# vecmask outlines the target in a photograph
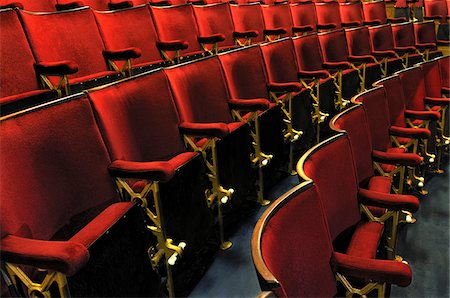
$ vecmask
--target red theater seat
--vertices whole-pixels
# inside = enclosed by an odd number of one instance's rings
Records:
[[[37,62],[35,66],[36,72],[41,75],[43,82],[52,88],[59,89],[65,88],[66,92],[69,92],[69,84],[72,91],[88,88],[99,85],[120,77],[120,73],[109,70],[106,59],[115,60],[126,60],[139,57],[141,50],[132,48],[114,52],[105,51],[102,39],[96,23],[93,11],[87,8],[79,8],[61,12],[37,14],[21,11],[20,16]]]
[[[240,32],[236,32],[233,25],[233,21],[228,3],[214,3],[216,4],[202,5],[196,5],[193,7],[200,36],[210,36],[219,35],[223,37],[223,41],[218,42],[215,47],[208,47],[207,49],[212,53],[216,53],[220,50],[230,49],[236,47],[235,39],[239,38],[246,39],[256,36],[256,32],[252,31]]]
[[[212,236],[214,221],[204,196],[208,178],[204,174],[205,166],[202,158],[198,152],[187,152],[179,129],[180,122],[165,73],[159,70],[148,74],[139,76],[126,81],[89,92],[89,96],[96,114],[100,129],[111,157],[112,162],[109,166],[110,173],[115,177],[119,190],[142,204],[149,211],[154,212],[156,218],[149,218],[155,225],[160,221],[160,231],[156,230],[152,233],[158,238],[160,248],[164,247],[168,238],[172,239],[175,245],[182,241],[187,244],[182,254],[183,264],[176,267],[178,272],[189,271],[190,266],[197,259]],[[178,273],[174,278],[177,289],[181,290],[185,281],[181,280]],[[166,263],[167,273],[171,275],[171,265]],[[168,282],[172,294],[175,286]]]
[[[430,20],[434,20],[440,23],[447,23],[448,21],[447,14],[448,16],[447,5],[447,1],[443,0],[424,0],[424,6],[425,14],[424,19]]]
[[[263,215],[256,225],[252,239],[252,257],[259,278],[261,289],[265,291],[272,291],[275,296],[282,297],[332,297],[344,295],[344,293],[338,293],[336,278],[342,282],[345,278],[371,280],[372,284],[388,281],[406,286],[410,281],[412,272],[408,265],[394,261],[378,260],[338,252],[333,249],[320,201],[322,197],[319,186],[307,181],[292,189],[279,198]],[[291,245],[279,246],[274,244],[285,242],[288,237]],[[383,287],[375,287],[380,295],[384,295]],[[348,292],[354,292],[355,288],[348,288]]]
[[[159,66],[164,65],[161,55],[156,45],[158,39],[153,23],[150,12],[147,6],[139,6],[131,8],[115,11],[102,12],[96,11],[94,13],[106,49],[112,51],[128,48],[137,48],[141,51],[141,56],[132,60],[131,71],[133,74],[145,71]],[[123,62],[118,61],[114,63],[119,70],[124,68]]]
[[[24,32],[22,28],[16,12],[12,9],[0,10],[0,23],[1,27],[0,34],[0,66],[2,73],[0,76],[0,98],[1,112],[3,115],[18,109],[41,103],[46,100],[56,97],[56,93],[46,90],[39,90],[40,86],[33,67],[35,60]]]
[[[387,15],[386,5],[384,0],[378,0],[374,1],[369,1],[371,2],[361,1],[362,5],[364,17],[366,24],[378,25],[382,24],[403,22],[408,21],[404,18],[388,18]]]
[[[314,2],[310,1],[304,1],[300,2],[291,4],[290,7],[293,25],[296,29],[296,35],[301,35],[309,32],[313,32],[317,31],[317,17],[316,10]]]
[[[342,27],[342,23],[339,11],[339,2],[335,1],[331,1],[327,2],[315,2],[317,17],[317,28],[320,30],[329,30],[338,29]]]
[[[261,7],[259,3],[249,3],[247,4],[229,4],[231,12],[235,30],[238,32],[252,31],[258,34],[256,36],[246,39],[239,39],[239,43],[243,45],[248,45],[254,43],[259,43],[265,41],[264,30],[264,22],[262,14]]]
[[[255,140],[254,147],[259,146],[256,151],[261,152],[255,155],[256,160],[256,164],[260,170],[259,193],[260,202],[264,196],[262,190],[268,190],[278,182],[279,171],[283,169],[287,160],[285,156],[284,131],[284,125],[282,121],[281,107],[272,101],[268,110],[259,114],[258,122],[259,130],[254,129],[255,135]],[[220,60],[231,98],[249,99],[262,98],[270,100],[270,96],[268,91],[264,64],[260,48],[256,46],[251,46],[246,48],[223,53],[218,56]]]
[[[223,40],[222,36],[215,35],[209,38],[205,36],[200,37],[198,31],[193,10],[192,5],[188,4],[182,4],[180,5],[162,7],[154,6],[150,6],[153,19],[159,38],[157,46],[165,58],[173,62],[178,62],[181,58],[185,60],[193,57],[196,58],[203,56],[204,52],[200,44],[210,45],[214,45]]]
[[[264,34],[267,40],[271,41],[277,39],[288,36],[294,36],[295,28],[293,26],[291,15],[288,2],[283,4],[261,5],[261,8],[264,20],[265,27]]]
[[[357,1],[353,2],[347,2],[339,3],[339,9],[341,21],[344,27],[353,27],[362,26],[364,23],[364,19],[362,9],[361,2]]]
[[[426,21],[422,22],[415,22],[414,24],[415,46],[423,50],[425,54],[425,60],[435,58],[443,54],[438,52],[431,53],[432,51],[437,49],[444,52],[448,55],[449,51],[448,49],[450,44],[450,40],[443,40],[437,39],[434,25],[434,21]]]
[[[34,0],[0,0],[0,9],[5,8],[13,8],[15,7],[29,11],[40,12],[49,12],[56,11],[56,6],[55,6],[57,2],[56,0],[38,0],[40,1]]]
[[[66,277],[79,276],[90,266],[103,266],[94,258],[90,258],[91,254],[113,257],[109,252],[110,247],[118,242],[110,241],[105,250],[100,250],[99,244],[109,232],[134,205],[132,202],[121,202],[107,172],[107,168],[111,161],[96,124],[94,116],[86,97],[79,95],[63,102],[4,119],[0,123],[0,131],[2,142],[0,160],[2,170],[1,177],[1,246],[2,262],[6,262],[9,274],[26,283],[27,275],[37,284],[28,284],[30,292],[37,293],[41,284],[43,294],[52,295],[70,295]],[[96,272],[113,283],[120,282],[114,278],[118,274],[101,269]],[[42,282],[35,274],[37,270],[25,269],[21,266],[28,266],[39,269],[40,273],[49,278]],[[131,242],[123,258],[129,262],[134,262],[126,256],[131,255]],[[127,288],[125,280],[120,280],[121,286]],[[59,289],[52,289],[55,283],[59,285]],[[90,288],[98,287],[90,281]],[[20,182],[20,195],[16,192]],[[109,295],[115,295],[110,290]]]

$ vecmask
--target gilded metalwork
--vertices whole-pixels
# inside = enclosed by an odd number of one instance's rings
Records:
[[[60,98],[62,95],[62,91],[64,88],[65,95],[70,95],[70,90],[68,77],[67,75],[63,75],[59,76],[59,80],[57,85],[55,86],[50,80],[48,75],[44,74],[40,74],[39,76],[42,83],[44,87],[48,87],[51,90],[55,90]]]
[[[377,298],[381,298],[385,297],[385,283],[377,283],[371,282],[365,285],[364,287],[360,288],[355,288],[345,276],[337,272],[336,275],[336,280],[340,282],[345,288],[347,290],[346,295],[346,297],[353,297],[353,295],[357,295],[361,297],[367,297],[367,293],[368,294],[374,290],[378,291],[377,292]]]
[[[132,66],[131,59],[126,59],[122,68],[119,68],[114,60],[108,59],[108,64],[113,70],[118,72],[122,74],[124,76],[128,77],[132,76]]]

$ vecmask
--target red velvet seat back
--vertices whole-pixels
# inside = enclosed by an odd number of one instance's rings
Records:
[[[103,11],[109,10],[109,6],[108,5],[110,1],[108,0],[80,0],[79,2],[83,3],[82,4],[82,5],[91,7],[93,9]],[[73,2],[75,2],[71,0],[57,0],[59,4],[67,4]]]
[[[287,32],[287,33],[280,36],[284,37],[293,35],[292,30],[293,25],[289,7],[289,4],[285,3],[284,4],[266,5],[261,5],[262,12],[264,20],[265,28],[268,29],[284,28]]]
[[[320,70],[323,68],[322,65],[323,64],[319,39],[317,34],[314,33],[303,36],[293,38],[293,42],[299,70],[309,71]]]
[[[240,32],[252,30],[256,30],[259,35],[251,40],[257,43],[264,41],[264,22],[262,14],[261,7],[259,3],[252,3],[250,4],[242,4],[238,5],[230,4],[230,8],[233,20],[234,26],[236,31]]]
[[[318,34],[321,50],[323,56],[323,60],[327,62],[333,62],[346,61],[348,58],[348,52],[347,43],[344,29],[339,29],[341,30],[336,30]]]
[[[370,36],[369,31],[367,27],[359,27],[357,28],[345,29],[345,34],[348,47],[349,54],[354,56],[365,55],[372,55],[372,48],[370,40]]]
[[[141,51],[141,57],[132,60],[134,64],[157,61],[161,60],[161,56],[155,44],[157,37],[156,31],[152,20],[150,12],[147,6],[140,6],[122,10],[106,12],[95,12],[95,17],[97,21],[99,29],[105,44],[106,49],[115,50],[132,47],[138,47]]]
[[[398,75],[392,75],[376,83],[379,86],[383,86],[385,90],[388,103],[390,119],[390,123],[395,126],[406,127],[405,120],[404,112],[406,108],[405,103],[405,98],[402,86],[401,85],[402,83]]]
[[[421,62],[420,67],[424,78],[426,93],[426,95],[432,97],[442,97],[441,90],[441,77],[439,67],[439,62],[434,60],[422,63]]]
[[[395,47],[401,47],[414,46],[415,44],[414,31],[413,25],[410,21],[405,23],[393,24],[391,25],[394,42]]]
[[[384,24],[386,25],[381,25],[377,26],[369,27],[369,31],[373,50],[379,51],[388,50],[393,50],[394,48],[394,44],[391,25],[389,24]]]
[[[414,34],[416,43],[436,43],[436,37],[435,26],[433,21],[426,21],[424,22],[415,22],[414,25]]]
[[[13,9],[0,11],[0,67],[1,71],[0,80],[0,97],[4,97],[39,89],[39,86],[33,66],[35,61],[26,37],[16,13]]]
[[[198,28],[200,36],[206,36],[216,34],[223,34],[225,37],[225,41],[219,43],[219,46],[232,46],[235,44],[233,36],[234,29],[233,26],[233,22],[228,4],[224,2],[223,3],[219,3],[207,5],[197,5],[193,6]]]
[[[272,212],[273,214],[263,228],[260,244],[261,254],[265,264],[270,271],[281,285],[283,291],[282,295],[288,297],[334,297],[337,291],[335,278],[329,262],[333,250],[319,201],[319,195],[316,187],[312,186],[305,190],[291,190],[289,195],[283,201],[281,206]]]
[[[398,72],[398,74],[402,83],[403,90],[406,100],[405,104],[407,109],[418,110],[425,110],[424,99],[427,95],[426,92],[424,76],[420,67],[413,67],[402,71]]]
[[[440,71],[441,79],[441,85],[444,87],[450,88],[450,68],[448,67],[450,64],[450,58],[449,56],[445,56],[438,59]]]
[[[369,125],[371,137],[372,146],[374,150],[386,151],[390,146],[389,128],[391,127],[388,104],[385,91],[383,87],[377,87],[361,93],[355,97],[355,101],[360,102],[364,105]]]
[[[37,62],[51,62],[65,60],[70,60],[77,63],[79,69],[77,73],[69,76],[69,78],[77,78],[104,71],[108,71],[108,67],[102,53],[104,47],[100,33],[98,30],[93,11],[89,9],[77,9],[73,10],[55,13],[37,14],[33,14],[21,11],[20,15],[23,21],[25,30],[30,41],[31,46],[36,58]]]
[[[369,1],[371,2],[361,1],[362,5],[364,17],[364,20],[368,22],[378,21],[384,24],[387,22],[387,15],[386,6],[384,0],[379,0],[375,1]]]
[[[51,12],[56,11],[56,6],[54,5],[58,2],[55,0],[22,0],[18,1],[8,0],[0,0],[0,6],[11,4],[12,2],[16,2],[22,4],[24,10],[36,12]]]
[[[447,14],[447,4],[445,0],[424,0],[425,16],[430,17],[434,17],[439,16],[441,17],[440,22],[445,22]]]
[[[230,111],[227,102],[229,98],[220,63],[217,57],[210,57],[196,61],[168,68],[164,70],[168,77],[173,94],[181,120],[183,121],[203,123],[214,122],[219,122],[228,123],[232,122]]]
[[[152,1],[142,0],[130,0],[133,4],[133,6],[138,6],[143,4],[147,4]],[[124,1],[121,0],[110,0],[111,3],[114,4],[119,3]]]
[[[231,98],[241,99],[250,98],[269,98],[267,90],[267,85],[266,81],[265,68],[260,48],[257,46],[252,46],[221,54],[218,56],[226,79]]]
[[[341,23],[341,19],[339,11],[339,3],[336,1],[332,1],[328,2],[315,2],[317,16],[318,24],[326,25],[327,24],[332,24],[335,26],[335,30],[342,27]]]
[[[335,127],[339,129],[344,130],[347,132],[351,146],[351,150],[355,165],[359,183],[366,183],[374,174],[372,163],[372,147],[369,126],[366,114],[362,105],[356,105],[339,114],[332,122]]]
[[[94,216],[110,203],[118,199],[107,169],[110,162],[107,150],[103,142],[87,98],[83,97],[42,109],[35,110],[0,122],[0,137],[2,141],[0,148],[1,183],[0,188],[2,195],[0,212],[2,237],[8,234],[29,238],[47,240],[52,238],[56,232],[65,226],[81,219],[75,217],[93,208],[98,209]],[[83,219],[90,220],[86,213]]]
[[[290,5],[291,14],[294,27],[295,26],[310,26],[313,28],[313,32],[317,30],[317,17],[314,2],[310,1],[304,1],[306,2],[301,2]]]
[[[358,223],[361,220],[357,198],[357,177],[355,172],[349,140],[346,135],[340,135],[319,144],[306,155],[303,165],[303,171],[305,175],[313,180],[317,187],[330,233],[331,239],[333,242],[339,234]]]
[[[92,92],[89,95],[97,116],[98,121],[101,131],[113,160],[118,159],[137,161],[167,160],[186,150],[178,129],[179,119],[166,76],[161,70],[151,74],[142,76]]]
[[[158,35],[161,41],[167,41],[180,40],[187,41],[189,45],[188,49],[180,51],[183,54],[201,51],[200,45],[197,39],[198,35],[198,31],[192,6],[193,5],[187,4],[182,5],[160,7],[154,6],[150,6],[150,8]]]
[[[263,55],[264,61],[266,68],[268,77],[268,81],[272,83],[298,82],[297,71],[297,65],[296,61],[294,48],[292,43],[292,39],[287,38],[285,39],[281,39],[274,42],[264,44],[260,46]]]
[[[358,2],[349,2],[339,3],[339,9],[341,21],[344,23],[357,23],[362,26],[364,18],[362,11],[361,2],[357,1]]]

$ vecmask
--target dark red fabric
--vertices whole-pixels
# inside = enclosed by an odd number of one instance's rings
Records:
[[[377,282],[385,282],[404,287],[408,286],[411,282],[412,278],[412,269],[406,264],[393,260],[384,260],[368,259],[342,254],[337,252],[333,252],[332,262],[336,271],[345,275],[357,278],[363,278]]]
[[[313,29],[310,31],[316,31],[317,27],[317,18],[316,14],[315,5],[312,1],[307,1],[305,2],[301,2],[293,4],[290,4],[291,16],[292,16],[293,26],[298,27],[310,26]]]
[[[20,3],[22,6],[24,10],[36,12],[51,12],[56,11],[56,9],[55,5],[57,1],[55,0],[42,0],[38,1],[34,0],[0,0],[0,6],[9,4],[15,2]],[[2,31],[4,27],[2,25]]]
[[[189,46],[188,42],[181,40],[173,40],[171,41],[163,41],[165,42],[157,41],[156,44],[157,48],[164,51],[169,51],[184,50],[188,48]]]
[[[373,149],[382,151],[386,151],[390,146],[389,128],[390,126],[388,105],[384,88],[378,88],[376,89],[372,89],[366,92],[361,94],[354,99],[357,101],[363,103],[366,113],[369,125],[372,141],[372,145]]]
[[[260,48],[256,46],[241,49],[241,50],[224,53],[218,56],[227,82],[229,92],[231,98],[270,98],[267,91],[265,69]]]
[[[394,165],[417,166],[423,161],[423,158],[417,154],[413,153],[405,153],[403,148],[388,148],[387,152],[383,151],[373,150],[372,154],[374,161],[380,162],[386,164]]]
[[[405,195],[384,193],[362,189],[360,189],[358,195],[360,202],[366,205],[382,207],[387,208],[391,210],[406,210],[415,213],[419,208],[420,203],[417,197],[410,195]]]
[[[221,34],[212,34],[214,35],[204,36],[198,36],[198,41],[202,44],[212,44],[222,42],[225,40],[225,35]]]
[[[128,47],[130,48],[125,48],[113,50],[104,50],[103,53],[104,57],[108,59],[115,60],[122,60],[138,58],[142,55],[142,53],[140,49],[135,47]]]
[[[370,22],[374,21],[375,22],[379,22],[384,25],[387,21],[387,17],[386,6],[384,0],[376,0],[378,1],[374,1],[368,2],[362,1],[362,7],[365,21]]]
[[[313,71],[299,71],[298,73],[300,78],[313,79],[317,78],[324,79],[328,78],[330,75],[330,73],[328,71],[324,70],[317,70]]]
[[[402,84],[401,83],[406,100],[405,104],[407,109],[422,111],[426,109],[425,108],[424,99],[426,95],[426,91],[424,78],[420,67],[413,67],[398,73]]]
[[[170,6],[159,7],[155,6],[150,6],[153,19],[160,41],[167,41],[182,40],[188,42],[189,48],[181,51],[181,55],[189,54],[193,54],[202,52],[199,42],[196,40],[199,34],[198,31],[192,6],[187,4],[186,5]]]
[[[356,26],[364,24],[363,23],[364,18],[361,5],[362,4],[358,1],[354,2],[349,2],[339,3],[339,11],[342,23],[352,23],[356,25]]]
[[[338,62],[347,61],[348,56],[349,56],[345,34],[345,31],[342,29],[319,34],[319,40],[321,48],[322,55],[325,62]]]
[[[450,67],[448,67],[450,64],[450,56],[445,56],[438,59],[441,77],[441,85],[444,87],[450,88]]]
[[[450,100],[449,98],[441,97],[428,97],[428,96],[424,98],[424,100],[425,104],[429,105],[438,106],[448,106],[450,102]]]
[[[367,189],[373,191],[384,193],[391,193],[392,179],[391,177],[379,176],[373,176],[369,181],[369,183]]]
[[[404,22],[406,23],[393,24],[391,25],[394,42],[395,47],[408,47],[415,46],[415,43],[414,30],[412,22]]]
[[[29,238],[45,240],[51,239],[58,230],[76,220],[77,216],[90,210],[97,210],[118,200],[117,195],[106,167],[110,164],[109,156],[98,129],[87,98],[81,98],[39,110],[0,122],[0,130],[2,145],[0,149],[1,183],[1,236],[8,234]],[[27,181],[20,186],[21,196],[17,194],[16,181]]]
[[[194,122],[203,123],[218,122],[229,123],[233,121],[229,110],[228,103],[229,98],[220,63],[217,57],[208,58],[178,66],[165,69],[164,71],[168,76],[177,107],[182,122]]]
[[[53,271],[57,271],[70,276],[75,273],[86,264],[89,259],[89,252],[82,244],[70,241],[50,241],[30,239],[9,235],[1,239],[1,249],[2,261],[18,264],[23,264]]]
[[[94,18],[93,11],[89,9],[78,9],[68,11],[46,14],[32,14],[21,11],[20,13],[26,31],[38,63],[43,62],[50,62],[68,60],[75,61],[78,65],[79,69],[77,73],[69,75],[69,79],[75,78],[79,78],[109,70],[102,53],[104,46]]]
[[[384,227],[383,223],[373,222],[360,222],[356,227],[351,240],[347,249],[347,255],[357,257],[368,259],[374,259],[376,256],[378,246],[383,233]]]
[[[112,176],[118,177],[129,178],[147,179],[157,181],[167,182],[174,176],[176,168],[168,161],[160,161],[138,162],[123,160],[115,160],[109,165],[108,169]]]
[[[431,136],[431,132],[427,129],[423,128],[407,128],[403,127],[391,126],[389,130],[389,131],[391,135],[406,138],[427,139]]]
[[[226,123],[202,123],[182,122],[179,127],[182,134],[190,136],[202,137],[211,138],[217,137],[218,138],[223,138],[230,133],[230,130]]]
[[[254,43],[258,43],[264,41],[264,36],[263,32],[264,28],[264,22],[262,14],[261,7],[258,3],[252,3],[248,4],[239,4],[241,5],[229,4],[233,20],[235,31],[240,32],[254,30],[258,32],[258,36],[252,39]]]
[[[349,142],[346,136],[342,136],[322,146],[307,157],[303,169],[304,173],[314,181],[318,190],[330,231],[331,239],[334,241],[339,234],[358,223],[361,219],[357,199],[357,179],[355,171]]]
[[[283,4],[271,5],[261,5],[262,12],[266,31],[267,30],[273,30],[279,28],[283,28],[287,31],[281,35],[282,37],[291,36],[293,35],[292,29],[293,25],[290,10],[288,2]]]
[[[375,60],[374,56],[370,55],[363,55],[359,56],[349,55],[348,57],[348,61],[355,64],[362,63],[371,63],[375,61]]]
[[[173,101],[167,79],[162,71],[158,71],[151,74],[137,78],[99,90],[90,93],[89,95],[97,116],[98,122],[112,159],[135,161],[166,161],[186,150],[178,129],[179,121],[176,107]]]
[[[286,83],[269,83],[268,85],[268,89],[272,92],[282,92],[280,93],[287,92],[285,93],[292,92],[300,92],[302,88],[302,86],[300,83],[294,82],[288,82]]]
[[[442,82],[440,69],[438,61],[429,61],[421,64],[420,67],[424,76],[426,92],[427,96],[434,97],[442,97]]]
[[[110,0],[80,0],[84,6],[88,6],[92,8],[92,9],[104,11],[109,10],[109,5],[108,7],[109,1]],[[72,2],[75,0],[57,0],[59,4],[63,4]]]
[[[70,60],[65,60],[67,61],[49,62],[44,62],[36,63],[34,66],[38,74],[57,75],[64,75],[73,74],[77,72],[78,70],[78,66],[75,62]]]
[[[419,120],[428,120],[435,121],[440,119],[440,113],[436,111],[432,111],[426,110],[428,111],[409,110],[405,110],[405,117],[413,119],[417,119],[417,121],[413,121],[413,124],[418,125],[423,121]]]
[[[267,99],[263,98],[245,99],[235,99],[233,98],[228,100],[229,105],[231,109],[247,112],[256,111],[263,111],[268,109],[270,103]]]
[[[436,44],[436,35],[434,21],[426,21],[422,22],[414,22],[414,28],[415,40],[416,44],[422,44],[429,43]]]
[[[372,49],[374,51],[394,50],[394,43],[391,25],[387,24],[384,25],[369,27],[369,31],[371,39]],[[364,2],[363,6],[370,4],[365,2]]]
[[[447,4],[445,0],[424,0],[425,16],[425,18],[430,18],[435,19],[443,23],[446,21],[447,13]]]
[[[336,127],[347,132],[351,146],[352,154],[355,164],[359,183],[364,183],[375,174],[374,173],[371,154],[372,150],[368,121],[364,110],[362,106],[358,106],[345,113],[340,114],[333,122]]]
[[[344,61],[342,62],[324,62],[323,65],[324,68],[331,69],[335,70],[335,69],[339,70],[346,69],[350,68],[351,66],[349,62]]]
[[[388,103],[390,119],[390,124],[400,127],[406,127],[405,117],[404,112],[406,108],[405,103],[405,99],[400,79],[397,75],[394,75],[382,80],[378,82],[377,85],[383,86],[385,90]]]
[[[80,243],[86,247],[90,247],[95,241],[107,231],[122,217],[135,205],[131,202],[118,202],[108,207],[104,210],[93,220],[82,229],[68,241]]]
[[[355,56],[361,56],[372,55],[372,48],[370,40],[370,36],[369,31],[367,27],[358,27],[360,28],[345,29],[345,34],[347,42],[349,54]],[[368,62],[374,62],[371,57]]]
[[[298,65],[299,70],[304,71],[315,71],[323,69],[323,63],[322,59],[320,46],[319,41],[317,34],[309,34],[304,36],[298,37],[293,39],[293,43]]]
[[[261,45],[261,50],[263,55],[264,61],[266,68],[268,77],[268,81],[270,84],[277,83],[283,83],[298,82],[297,72],[297,68],[295,54],[292,42],[292,39],[282,39],[274,42],[268,43]]]
[[[332,252],[329,236],[319,203],[318,194],[314,186],[304,191],[294,193],[286,199],[286,203],[270,218],[262,234],[261,245],[262,256],[268,268],[280,283],[287,297],[331,297],[336,295],[336,282],[329,263]],[[291,245],[279,245],[282,243]]]
[[[144,6],[128,9],[111,12],[95,12],[95,17],[106,48],[109,50],[116,50],[131,47],[135,47],[141,49],[141,56],[132,60],[132,65],[162,62],[161,56],[155,45],[157,38],[156,32],[149,9]]]
[[[226,38],[221,42],[219,43],[219,47],[226,46],[234,46],[234,40],[233,35],[234,29],[233,22],[231,14],[229,7],[226,2],[200,6],[194,6],[194,11],[200,36],[208,36],[216,34],[221,34]]]
[[[317,17],[317,24],[322,26],[325,25],[325,26],[330,24],[334,25],[334,28],[337,29],[342,27],[341,23],[342,23],[339,10],[339,3],[336,1],[332,1],[328,2],[315,2]]]
[[[0,12],[0,67],[1,71],[0,80],[0,98],[19,94],[36,90],[39,86],[33,67],[35,61],[26,37],[16,13],[14,10],[5,10]]]

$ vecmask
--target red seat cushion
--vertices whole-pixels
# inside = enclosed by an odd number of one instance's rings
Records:
[[[356,227],[349,245],[347,249],[347,254],[353,256],[371,259],[375,258],[378,246],[384,229],[384,225],[380,223],[374,222],[360,222]]]

